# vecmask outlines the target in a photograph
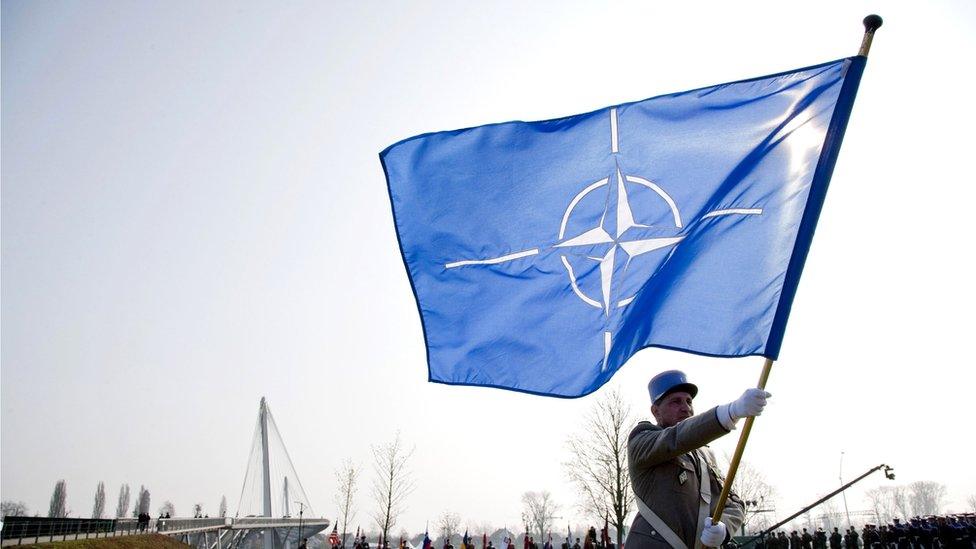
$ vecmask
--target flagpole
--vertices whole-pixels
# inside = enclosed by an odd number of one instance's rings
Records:
[[[719,522],[730,492],[743,452],[755,418],[747,417],[742,431],[726,477],[722,491],[716,503],[712,518],[712,523]],[[862,20],[865,29],[858,55],[866,58],[869,53],[875,31],[883,24],[883,19],[874,13],[866,17]],[[766,358],[764,365],[757,387],[761,389],[765,389],[774,359]]]
[[[862,42],[858,55],[861,56],[867,57],[872,43],[875,31],[883,24],[883,20],[879,15],[871,14],[864,18],[863,23],[865,28],[865,32],[863,37]]]
[[[720,519],[733,483],[743,452],[751,430],[755,417],[747,417],[725,479],[722,491],[717,501],[712,518],[713,524],[718,522]],[[764,390],[770,373],[773,362],[772,358],[766,358],[764,364],[757,387]]]

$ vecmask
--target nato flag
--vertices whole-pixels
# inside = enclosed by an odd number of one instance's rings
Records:
[[[647,99],[569,117],[537,122],[510,122],[416,136],[389,146],[380,156],[386,175],[401,251],[419,307],[426,341],[430,382],[487,386],[551,396],[578,397],[599,389],[638,349],[654,346],[722,357],[756,355],[777,358],[789,311],[866,58],[853,57],[793,71]]]

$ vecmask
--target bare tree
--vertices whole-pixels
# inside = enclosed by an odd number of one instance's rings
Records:
[[[406,450],[403,446],[398,432],[394,440],[386,445],[372,447],[374,459],[374,471],[376,475],[373,484],[373,497],[377,507],[373,515],[384,541],[388,539],[389,532],[396,525],[396,521],[403,512],[406,498],[415,489],[408,467],[408,462],[413,453],[414,449]]]
[[[227,502],[225,494],[221,499],[220,505],[219,506],[219,510],[218,514],[220,518],[225,518],[227,511]]]
[[[159,513],[162,517],[167,515],[171,517],[176,517],[176,512],[175,507],[173,503],[169,501],[164,501],[163,505],[159,509]]]
[[[484,521],[480,522],[468,522],[465,528],[474,534],[477,533],[490,535],[497,529],[489,522]]]
[[[940,515],[945,504],[946,492],[946,486],[942,484],[930,481],[916,481],[907,486],[911,493],[911,500],[914,513],[918,515]]]
[[[144,486],[140,486],[139,494],[136,506],[133,511],[133,515],[136,516],[143,513],[149,514],[151,497],[149,491]]]
[[[457,513],[451,512],[445,512],[438,518],[437,525],[437,533],[445,540],[457,535],[460,527],[461,519]]]
[[[879,524],[887,524],[894,518],[897,513],[897,509],[891,487],[887,486],[880,486],[865,491],[865,496],[868,500],[871,507]]]
[[[92,518],[97,519],[101,519],[104,513],[105,497],[104,482],[100,481],[96,489],[92,514]]]
[[[347,536],[347,526],[349,522],[355,519],[356,510],[353,506],[354,499],[357,492],[357,482],[360,472],[352,460],[347,458],[342,464],[340,468],[335,471],[335,476],[337,484],[337,489],[334,499],[342,519],[342,526],[341,547],[344,548]]]
[[[0,503],[0,518],[11,516],[26,516],[29,512],[26,504],[21,501],[6,500]]]
[[[829,499],[819,506],[822,513],[818,518],[821,519],[820,525],[826,532],[830,532],[835,527],[841,528],[843,525],[840,519],[841,515],[838,509],[835,499]],[[757,532],[764,529],[769,524],[763,524],[763,519],[757,519],[752,531]],[[747,509],[748,512],[748,504]]]
[[[202,518],[203,516],[203,507],[202,503],[195,503],[193,506],[193,514],[194,518]]]
[[[66,497],[66,485],[65,480],[62,479],[57,481],[52,494],[50,502],[48,517],[53,518],[63,518],[67,517],[67,513],[65,505]]]
[[[563,464],[566,474],[580,492],[580,507],[590,518],[601,519],[608,515],[610,524],[616,529],[618,548],[623,544],[628,517],[635,504],[630,484],[627,460],[627,444],[631,422],[631,409],[622,396],[619,390],[615,388],[604,395],[595,403],[585,418],[583,426],[577,434],[566,441],[572,459]]]
[[[524,516],[526,520],[527,525],[537,528],[540,540],[544,538],[546,532],[551,531],[555,518],[555,513],[559,510],[559,505],[554,502],[550,492],[544,490],[540,492],[530,491],[523,493],[521,500],[523,505]]]
[[[976,494],[971,494],[967,499],[967,503],[971,511],[971,512],[976,513]]]
[[[775,508],[776,491],[766,480],[763,474],[746,461],[740,461],[733,484],[732,489],[745,504],[745,510],[742,527],[746,531],[759,531],[770,524],[767,513]],[[729,456],[725,454],[726,471],[731,460]]]
[[[898,516],[903,520],[907,519],[913,516],[910,490],[906,487],[902,485],[890,486],[892,502]]]
[[[120,488],[116,514],[116,518],[122,518],[127,516],[130,503],[130,492],[128,484],[124,483]]]
[[[802,516],[804,521],[804,526],[811,531],[815,530],[814,529],[814,521],[812,511],[813,510],[809,509],[804,512]]]

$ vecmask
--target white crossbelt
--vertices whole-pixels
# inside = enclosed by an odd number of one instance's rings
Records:
[[[696,537],[695,549],[702,549],[700,536],[704,526],[705,518],[708,516],[711,498],[711,483],[708,465],[704,457],[695,450],[695,452],[699,459],[699,468],[701,472],[700,485],[699,511],[695,539]],[[673,549],[689,549],[684,542],[640,497],[634,494],[640,515],[656,530]]]
[[[699,459],[699,467],[701,471],[700,491],[699,512],[696,530],[696,540],[695,549],[702,549],[703,545],[701,542],[700,537],[705,525],[705,519],[709,516],[711,497],[711,484],[709,464],[703,453],[696,449],[695,453]]]

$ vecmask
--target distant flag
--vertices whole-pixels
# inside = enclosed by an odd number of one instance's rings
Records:
[[[338,534],[337,528],[338,524],[338,520],[336,520],[333,530],[329,537],[329,541],[332,546],[337,546],[341,544],[341,541]]]
[[[424,328],[430,382],[486,386],[556,397],[580,397],[599,389],[638,350],[653,346],[719,357],[761,356],[777,359],[802,268],[809,248],[867,57],[855,56],[795,70],[612,106],[582,114],[538,122],[509,122],[413,136],[381,151],[399,243]]]

